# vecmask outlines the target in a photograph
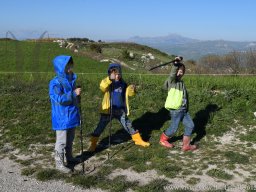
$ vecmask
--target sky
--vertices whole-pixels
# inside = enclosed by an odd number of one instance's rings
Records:
[[[256,41],[256,0],[0,0],[0,37],[5,37],[9,30],[17,39],[38,38],[46,31],[49,37],[58,37],[62,38],[75,37],[85,37],[94,40],[124,40],[134,36],[147,37],[153,37],[166,36],[170,34],[177,34],[185,37],[203,40],[219,40],[242,41]]]

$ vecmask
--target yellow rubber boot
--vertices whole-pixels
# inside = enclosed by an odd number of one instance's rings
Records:
[[[91,142],[91,144],[88,150],[88,151],[93,152],[95,151],[99,137],[92,136],[90,140]]]
[[[139,145],[145,147],[151,146],[150,145],[150,143],[143,141],[139,133],[136,133],[132,135],[132,140],[136,143],[134,144]]]

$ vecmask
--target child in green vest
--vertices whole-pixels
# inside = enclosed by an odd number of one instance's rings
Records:
[[[161,134],[159,143],[163,146],[169,148],[173,148],[174,144],[167,141],[173,136],[174,136],[177,131],[180,122],[182,122],[185,128],[185,131],[183,135],[183,142],[182,151],[186,151],[198,149],[196,145],[190,145],[190,138],[192,133],[194,129],[194,124],[188,112],[188,98],[187,91],[185,87],[184,82],[181,80],[185,72],[185,65],[181,61],[181,57],[176,57],[174,62],[172,66],[171,72],[169,78],[165,81],[164,88],[168,90],[168,96],[164,107],[170,111],[171,121],[170,127]]]

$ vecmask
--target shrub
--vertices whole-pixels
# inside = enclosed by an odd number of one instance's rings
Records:
[[[96,52],[97,53],[102,53],[102,48],[100,44],[96,44],[94,43],[90,45],[90,48],[91,50]]]

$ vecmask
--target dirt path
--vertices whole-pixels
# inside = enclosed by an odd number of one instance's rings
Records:
[[[21,175],[21,167],[16,163],[7,158],[4,158],[0,160],[0,191],[3,192],[33,192],[37,191],[44,192],[69,192],[73,191],[80,192],[98,192],[103,190],[95,189],[83,189],[77,186],[74,186],[70,184],[66,183],[62,181],[58,181],[50,180],[52,181],[43,182],[39,181],[34,178],[29,177]]]

